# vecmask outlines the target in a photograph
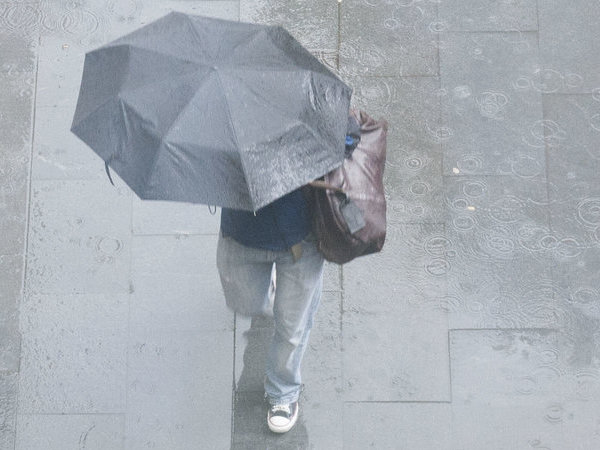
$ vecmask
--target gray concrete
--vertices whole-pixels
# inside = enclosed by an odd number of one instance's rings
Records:
[[[545,448],[555,450],[591,450],[600,448],[600,85],[597,5],[591,1],[387,0],[209,0],[0,0],[0,345],[0,446],[1,450],[96,449],[378,449],[457,450]],[[117,177],[115,188],[107,181],[101,160],[69,132],[85,53],[172,10],[286,26],[303,44],[354,88],[354,105],[391,122],[385,183],[388,196],[388,238],[384,252],[341,266],[326,264],[324,297],[306,353],[300,421],[288,435],[274,436],[266,428],[262,368],[272,323],[236,317],[225,308],[214,260],[219,218],[203,206],[140,201]]]

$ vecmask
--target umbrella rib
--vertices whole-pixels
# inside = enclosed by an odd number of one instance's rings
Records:
[[[199,35],[197,29],[196,31],[196,26],[189,15],[185,14],[185,17],[189,23],[191,29],[193,34],[195,37],[199,47],[201,46],[202,40],[201,36]]]
[[[161,145],[165,143],[165,138],[169,133],[178,119],[187,109],[192,102],[197,92],[200,88],[200,85],[199,85],[193,95],[190,96],[187,102],[177,115],[163,134],[164,137],[161,141]],[[148,181],[150,179],[152,174],[154,171],[157,164],[160,152],[157,151],[149,173]],[[203,79],[207,78],[211,73],[209,70]],[[220,84],[220,80],[217,73],[217,77]],[[236,137],[236,143],[237,141],[237,135]],[[235,136],[235,129],[234,134]]]
[[[166,53],[141,47],[139,47],[143,50],[152,53],[173,58],[180,61],[185,62],[191,63],[195,65],[197,70],[203,67],[207,67],[207,66],[199,62],[170,55]],[[78,123],[86,119],[97,111],[103,107],[109,102],[115,99],[120,100],[120,88],[114,97],[110,97],[106,100],[98,105],[92,110],[88,112],[85,116],[81,117]],[[164,79],[158,79],[135,88],[129,88],[128,91],[134,91],[148,86],[157,83],[164,81]],[[175,77],[182,75],[180,74]],[[122,46],[123,44],[119,45]]]
[[[173,54],[158,50],[154,48],[149,48],[139,44],[121,44],[117,45],[107,45],[101,49],[110,48],[114,48],[118,46],[124,46],[128,47],[132,49],[139,49],[147,52],[152,53],[163,56],[180,61],[194,64],[203,65],[203,63],[195,60],[180,57]]]
[[[248,46],[253,43],[256,39],[262,35],[267,34],[266,29],[261,27],[253,34],[250,40],[248,40],[242,41],[237,43],[233,49],[231,49],[229,58],[223,60],[223,63],[226,64],[231,61],[231,60],[234,56],[235,52],[239,47],[244,46]],[[268,26],[263,26],[266,27]]]
[[[240,148],[240,144],[234,124],[229,103],[225,89],[218,70],[214,70],[216,75],[225,99],[226,112],[233,135],[237,148]],[[247,182],[246,172],[247,172],[245,165],[244,158],[240,158],[240,160],[244,175]],[[252,204],[253,208],[255,207],[254,201],[251,195],[249,197]],[[256,212],[256,209],[253,210]]]

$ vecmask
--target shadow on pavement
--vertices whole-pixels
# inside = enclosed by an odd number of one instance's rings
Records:
[[[273,318],[257,317],[252,319],[251,326],[244,334],[246,342],[243,358],[243,369],[237,382],[234,394],[234,418],[231,449],[305,449],[309,448],[308,432],[303,419],[302,402],[297,423],[294,428],[287,433],[279,435],[271,432],[268,428],[266,421],[268,404],[264,396],[264,370],[268,347],[274,330]]]

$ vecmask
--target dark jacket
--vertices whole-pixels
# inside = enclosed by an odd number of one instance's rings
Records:
[[[309,203],[302,189],[298,189],[269,204],[255,213],[246,211],[223,208],[221,212],[221,230],[224,236],[228,236],[249,247],[271,250],[287,250],[307,236],[311,229],[311,211]]]

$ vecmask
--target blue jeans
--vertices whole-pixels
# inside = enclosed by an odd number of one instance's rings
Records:
[[[273,251],[247,247],[220,233],[217,252],[217,264],[227,305],[237,313],[248,316],[270,315],[269,289],[274,263],[276,272],[276,286],[273,307],[274,333],[267,357],[265,390],[270,404],[291,403],[298,399],[301,386],[301,363],[321,296],[323,276],[323,257],[318,251],[311,233],[302,243],[302,256],[295,262],[291,251]]]

